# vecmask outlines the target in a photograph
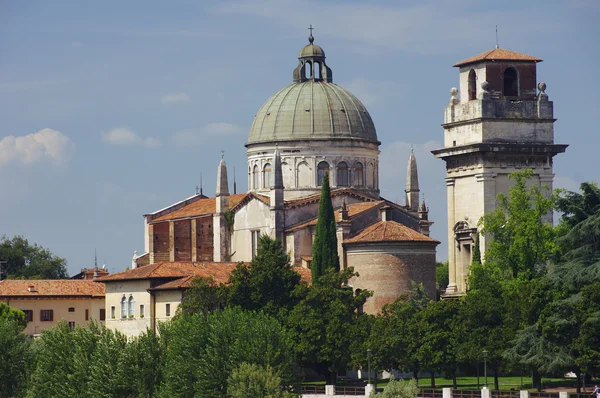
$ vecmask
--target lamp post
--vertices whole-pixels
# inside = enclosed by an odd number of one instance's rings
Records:
[[[369,349],[367,350],[368,364],[368,382],[369,386],[371,384],[370,381],[370,359],[372,351]]]
[[[482,352],[484,360],[484,388],[487,389],[488,389],[487,370],[487,360],[488,352],[487,350],[483,350]]]

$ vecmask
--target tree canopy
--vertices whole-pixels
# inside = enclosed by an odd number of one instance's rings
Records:
[[[336,226],[330,191],[329,180],[329,174],[325,173],[323,177],[322,184],[321,194],[319,202],[318,217],[315,232],[315,236],[312,248],[313,259],[311,263],[312,283],[317,283],[320,276],[324,275],[330,269],[337,271],[340,269],[336,231]]]
[[[68,278],[67,265],[66,259],[54,255],[47,249],[35,244],[31,245],[23,236],[15,236],[11,239],[4,235],[0,241],[0,261],[7,261],[2,266],[2,274],[0,278],[17,279],[61,279]]]

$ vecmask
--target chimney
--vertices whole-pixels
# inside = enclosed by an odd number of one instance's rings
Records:
[[[382,221],[392,221],[392,217],[391,212],[392,208],[390,206],[386,205],[380,208],[381,220]]]
[[[28,287],[28,291],[34,293],[32,292],[36,292],[36,290],[34,286],[35,285],[29,285]]]

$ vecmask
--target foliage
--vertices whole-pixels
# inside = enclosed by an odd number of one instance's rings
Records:
[[[480,264],[481,262],[481,256],[480,241],[480,237],[479,233],[477,233],[475,239],[473,251],[472,256],[472,263]]]
[[[15,236],[11,239],[4,235],[0,241],[0,259],[7,262],[1,269],[8,279],[59,279],[68,278],[66,263],[66,259],[55,256],[47,249],[36,244],[32,245],[22,236]]]
[[[15,322],[22,330],[27,326],[27,320],[25,319],[25,315],[23,311],[13,308],[9,306],[4,302],[0,302],[0,320],[3,320]]]
[[[22,326],[18,321],[12,320],[4,316],[0,316],[0,398],[9,397],[20,397],[24,395],[27,381],[31,366],[34,360],[30,339],[22,331]]]
[[[276,375],[270,367],[265,368],[254,364],[243,363],[233,370],[228,380],[227,397],[234,398],[262,398],[266,397],[273,398],[280,398],[298,396],[289,394],[282,389],[281,378]]]
[[[356,297],[351,287],[346,286],[348,279],[357,275],[351,267],[340,272],[330,269],[309,288],[305,298],[296,305],[290,313],[285,324],[290,329],[294,343],[293,348],[304,365],[313,367],[318,372],[325,376],[328,382],[334,382],[336,372],[345,368],[351,362],[350,347],[359,324],[359,318],[366,316],[358,310],[372,293],[368,291],[361,291]]]
[[[436,288],[439,290],[445,290],[449,283],[449,262],[447,261],[445,262],[436,262]]]
[[[284,328],[273,318],[261,313],[250,312],[237,308],[230,308],[223,311],[210,314],[206,320],[201,314],[178,317],[169,324],[161,325],[161,334],[165,340],[167,356],[165,366],[165,379],[160,395],[166,397],[179,397],[198,396],[225,397],[228,386],[228,379],[232,372],[243,363],[249,363],[271,369],[281,380],[281,386],[286,389],[296,386],[296,371],[292,348],[292,342]]]
[[[332,204],[329,183],[329,173],[324,173],[323,177],[321,195],[319,205],[317,223],[315,229],[315,236],[312,248],[313,259],[311,265],[312,279],[313,283],[318,283],[319,277],[323,275],[330,269],[339,271],[340,267],[338,253],[335,218]]]
[[[239,306],[248,310],[261,310],[268,314],[279,317],[284,316],[279,312],[288,313],[298,301],[302,291],[300,275],[290,266],[290,259],[282,247],[281,241],[261,234],[256,255],[249,267],[241,263],[235,268],[230,277],[227,289],[227,299],[229,306]]]
[[[382,393],[372,394],[373,397],[382,398],[416,398],[419,390],[415,378],[407,381],[401,380],[396,380],[392,377],[387,385],[384,389]]]
[[[185,291],[181,304],[178,310],[181,314],[187,315],[191,314],[200,313],[207,319],[209,313],[222,308],[225,304],[226,298],[224,297],[226,293],[224,287],[217,285],[211,277],[206,278],[196,277],[191,281],[190,288]]]
[[[534,184],[527,188],[527,181],[533,177],[533,172],[530,168],[508,175],[515,181],[514,185],[510,188],[508,197],[500,192],[497,198],[497,205],[494,211],[483,216],[480,222],[483,226],[482,233],[486,234],[492,239],[485,254],[485,262],[492,263],[515,278],[532,279],[545,271],[546,262],[553,254],[556,249],[553,239],[554,235],[552,226],[543,220],[550,214],[553,208],[552,199],[545,194],[543,189]]]

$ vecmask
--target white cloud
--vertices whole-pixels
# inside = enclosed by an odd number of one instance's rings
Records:
[[[5,137],[0,140],[0,166],[10,163],[20,163],[26,165],[47,161],[61,165],[68,163],[75,149],[75,145],[70,138],[57,131],[49,128],[45,128],[40,131],[22,136],[9,136]]]
[[[238,135],[244,133],[244,129],[240,125],[222,122],[217,123],[210,123],[198,128],[185,130],[175,133],[174,138],[176,145],[180,146],[199,145],[203,143],[211,137],[218,136],[222,138],[225,136]]]
[[[130,129],[126,127],[116,127],[103,134],[103,140],[108,143],[113,145],[124,146],[133,145],[154,148],[161,146],[161,142],[157,139],[152,137],[141,137]]]
[[[171,103],[185,102],[190,101],[191,98],[187,93],[181,92],[177,93],[171,93],[166,95],[161,98],[161,102],[164,104]]]

